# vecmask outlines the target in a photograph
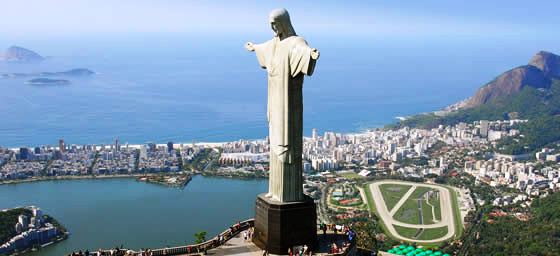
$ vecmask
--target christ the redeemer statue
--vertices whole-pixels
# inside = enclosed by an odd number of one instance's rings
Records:
[[[288,12],[284,9],[278,9],[271,12],[269,21],[275,34],[274,38],[261,44],[246,43],[246,49],[255,52],[260,66],[268,71],[268,103],[267,116],[269,124],[270,157],[269,191],[266,197],[279,202],[295,202],[304,200],[302,171],[303,101],[302,90],[304,75],[312,75],[316,61],[319,57],[319,52],[315,49],[308,46],[304,38],[297,36],[292,26]]]

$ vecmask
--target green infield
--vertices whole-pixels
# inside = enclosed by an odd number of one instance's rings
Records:
[[[418,234],[419,230],[415,228],[411,228],[399,226],[397,225],[393,225],[398,234],[407,238],[414,239],[416,238],[414,237]]]
[[[408,185],[388,184],[384,184],[379,186],[379,188],[381,191],[384,200],[388,210],[390,211],[406,193],[412,186]]]
[[[463,231],[461,223],[459,218],[460,214],[457,196],[454,189],[444,185],[440,186],[446,189],[434,187],[438,185],[396,181],[386,180],[371,183],[367,185],[365,191],[368,206],[372,212],[382,219],[379,223],[387,235],[393,239],[397,240],[415,242],[427,247],[439,246],[446,241],[453,238],[448,233],[453,224],[455,227],[455,238],[460,237]],[[455,221],[442,224],[441,223],[443,215],[449,216],[449,214]],[[419,225],[413,228],[408,228],[403,226],[399,226],[398,222]],[[450,210],[447,205],[441,206],[442,199],[448,201],[453,205]],[[396,205],[405,194],[409,195],[402,201],[400,206],[396,209]],[[432,224],[441,224],[434,227],[425,229],[423,225],[430,225]],[[387,206],[380,207],[382,203],[381,198],[383,198]],[[414,190],[410,191],[411,186],[415,186]],[[394,213],[390,214],[390,209],[393,209]],[[449,190],[449,194],[443,190]],[[454,211],[448,213],[447,210]]]
[[[448,232],[448,227],[446,226],[442,227],[434,228],[427,229],[424,229],[421,234],[416,238],[419,240],[430,240],[439,238],[445,236]]]
[[[438,223],[441,219],[441,212],[439,200],[435,193],[427,193],[430,191],[434,191],[433,189],[426,187],[418,186],[410,196],[404,203],[397,211],[393,217],[395,219],[402,222],[412,224],[431,224]],[[428,198],[434,198],[430,203],[434,203],[434,211],[432,211],[432,206],[427,203],[426,198],[426,193],[431,194]],[[433,212],[436,212],[435,208],[439,209],[439,218],[436,213],[436,220],[434,220]],[[421,216],[419,211],[421,205],[422,212]],[[422,216],[422,222],[419,220]]]
[[[429,208],[433,208],[433,216],[436,220],[441,221],[441,206],[439,198],[439,194],[433,194],[428,197],[428,201],[426,203],[431,207]]]
[[[420,229],[404,227],[396,225],[394,225],[395,230],[402,236],[412,239],[421,240],[429,240],[436,239],[442,237],[446,235],[448,231],[448,227],[445,226],[443,227],[424,229]]]

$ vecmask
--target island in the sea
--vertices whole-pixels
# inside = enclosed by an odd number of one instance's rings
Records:
[[[95,73],[94,71],[84,68],[77,68],[69,70],[58,72],[50,72],[28,73],[12,73],[0,74],[0,77],[5,78],[20,78],[41,77],[54,77],[58,76],[71,77],[84,77],[94,75]]]
[[[28,207],[8,209],[0,211],[0,255],[8,255],[15,254],[44,247],[67,238],[69,234],[67,230],[51,216],[44,214],[40,208],[33,206]]]
[[[27,62],[40,61],[45,59],[44,57],[33,51],[22,47],[16,46],[11,46],[2,54],[0,54],[0,61],[15,62]]]
[[[37,79],[32,79],[26,82],[26,84],[35,85],[68,85],[72,83],[69,80],[61,79],[40,78],[35,78]]]

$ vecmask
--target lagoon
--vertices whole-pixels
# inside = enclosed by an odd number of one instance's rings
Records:
[[[254,204],[256,195],[265,191],[267,187],[267,180],[243,180],[197,176],[183,189],[171,188],[163,186],[138,182],[131,178],[46,181],[4,185],[0,185],[0,209],[20,206],[35,205],[43,209],[45,213],[51,215],[61,222],[71,233],[69,239],[26,255],[61,256],[75,250],[84,249],[95,250],[101,248],[112,248],[122,245],[126,248],[136,249],[183,245],[194,241],[194,233],[201,231],[208,231],[208,238],[224,230],[232,223],[254,217]]]

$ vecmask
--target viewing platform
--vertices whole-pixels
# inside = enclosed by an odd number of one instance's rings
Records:
[[[243,232],[248,231],[254,224],[254,219],[250,219],[235,224],[211,239],[199,244],[155,249],[147,249],[143,251],[136,251],[128,249],[116,249],[97,251],[92,251],[89,255],[100,256],[169,256],[174,255],[178,256],[213,255],[217,256],[226,255],[246,255],[261,256],[265,253],[249,239],[245,239]],[[318,252],[312,252],[313,255],[351,255],[355,248],[353,244],[348,241],[348,237],[344,234],[329,233],[323,235],[318,233]],[[294,256],[296,251],[302,248],[302,246],[294,246]],[[333,244],[336,244],[336,252],[333,251]]]

